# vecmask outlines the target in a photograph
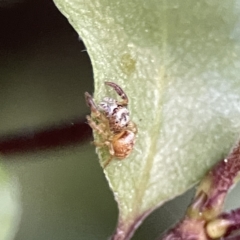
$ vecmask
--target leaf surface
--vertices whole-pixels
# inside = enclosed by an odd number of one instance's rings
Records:
[[[240,122],[240,6],[238,1],[225,1],[221,0],[201,1],[131,0],[114,1],[104,0],[54,0],[58,7],[79,34],[86,46],[92,62],[95,81],[95,99],[97,103],[105,96],[117,96],[104,86],[104,81],[111,81],[120,85],[127,94],[130,100],[129,107],[132,119],[138,126],[137,142],[133,152],[128,158],[122,161],[114,160],[104,171],[119,206],[119,220],[117,229],[113,239],[126,239],[130,238],[134,230],[151,211],[164,202],[182,193],[199,180],[211,166],[226,155],[239,136]],[[101,163],[107,160],[108,156],[102,148],[98,152]]]

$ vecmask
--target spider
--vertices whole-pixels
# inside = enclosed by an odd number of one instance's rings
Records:
[[[123,100],[119,101],[109,97],[104,97],[102,101],[97,105],[95,103],[92,96],[87,92],[85,92],[85,97],[87,105],[91,108],[91,116],[88,115],[87,118],[88,123],[93,130],[98,133],[100,137],[100,141],[93,141],[94,145],[98,147],[107,147],[110,155],[109,159],[105,163],[102,168],[104,168],[111,162],[114,157],[120,160],[124,159],[129,156],[132,150],[135,143],[137,128],[135,124],[131,121],[129,116],[129,112],[127,108],[128,102],[128,98],[127,96],[120,86],[115,83],[111,82],[105,82],[106,85],[112,87],[121,98]]]

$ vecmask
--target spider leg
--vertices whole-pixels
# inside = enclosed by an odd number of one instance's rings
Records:
[[[98,147],[102,147],[107,146],[109,150],[110,156],[108,160],[104,163],[103,168],[106,168],[108,164],[112,161],[115,153],[112,145],[111,142],[107,141],[103,142],[105,143],[97,142],[94,141],[93,144]]]
[[[98,147],[102,147],[107,146],[109,150],[110,155],[113,156],[114,156],[115,152],[112,145],[110,141],[106,141],[102,143],[100,142],[93,141],[92,143],[96,146]]]
[[[105,130],[106,128],[104,123],[97,124],[95,121],[94,122],[90,116],[86,116],[89,126],[94,130],[100,135],[104,136],[106,139],[108,135],[108,132]]]
[[[105,143],[108,147],[110,155],[108,160],[104,163],[103,168],[105,169],[113,159],[115,154],[115,152],[113,148],[113,146],[111,142],[105,142]]]
[[[113,156],[111,155],[108,160],[104,163],[103,168],[105,169],[113,159]]]
[[[137,127],[136,124],[131,121],[128,123],[128,127],[127,125],[126,129],[131,131],[135,134],[136,134],[138,130],[137,131]]]
[[[122,99],[122,101],[118,104],[124,105],[122,106],[126,106],[128,103],[128,98],[126,94],[122,89],[120,86],[115,83],[111,82],[105,82],[105,84],[113,88]]]
[[[90,107],[91,111],[94,115],[94,116],[99,117],[101,114],[98,110],[97,106],[94,101],[92,96],[87,92],[85,92],[85,98],[87,106]]]

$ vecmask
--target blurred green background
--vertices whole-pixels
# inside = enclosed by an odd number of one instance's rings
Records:
[[[89,112],[83,97],[85,91],[93,92],[93,75],[90,60],[83,44],[77,34],[51,1],[43,0],[32,0],[10,1],[0,1],[0,28],[1,32],[0,45],[0,144],[4,168],[11,178],[17,180],[18,184],[12,186],[13,198],[17,196],[14,192],[18,186],[20,192],[21,218],[20,225],[16,223],[17,233],[14,239],[23,240],[107,239],[114,230],[117,219],[117,207],[98,162],[94,147],[89,144],[91,140],[90,134],[86,135],[78,132],[79,141],[71,140],[60,139],[63,144],[52,147],[50,143],[43,148],[36,137],[39,132],[44,133],[52,129],[69,128],[79,122],[89,131],[88,126],[84,122],[85,115]],[[185,194],[169,202],[155,212],[147,219],[134,236],[134,240],[154,239],[182,216],[194,192],[190,190]],[[233,208],[239,206],[239,187],[232,192],[227,204],[227,208]],[[13,139],[20,139],[17,143],[27,140],[33,145],[21,145],[16,151]],[[57,138],[64,138],[65,135],[58,134]]]

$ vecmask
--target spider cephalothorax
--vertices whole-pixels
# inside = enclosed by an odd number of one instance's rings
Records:
[[[129,112],[126,106],[122,105],[121,105],[114,99],[107,97],[105,97],[99,105],[99,109],[103,112],[108,119],[109,121],[109,125],[110,129],[114,132],[118,132],[128,125],[129,121],[130,121]]]
[[[123,159],[127,157],[131,152],[133,148],[137,131],[136,125],[130,120],[129,111],[127,108],[128,102],[128,98],[120,86],[112,82],[105,82],[105,84],[112,87],[122,99],[120,102],[114,99],[109,97],[105,97],[98,105],[96,105],[91,95],[86,92],[85,96],[87,104],[91,109],[91,116],[87,116],[88,122],[92,129],[98,133],[101,137],[99,142],[94,142],[95,145],[100,147],[107,146],[109,150],[110,156],[109,160],[104,164],[105,168],[113,158]]]

